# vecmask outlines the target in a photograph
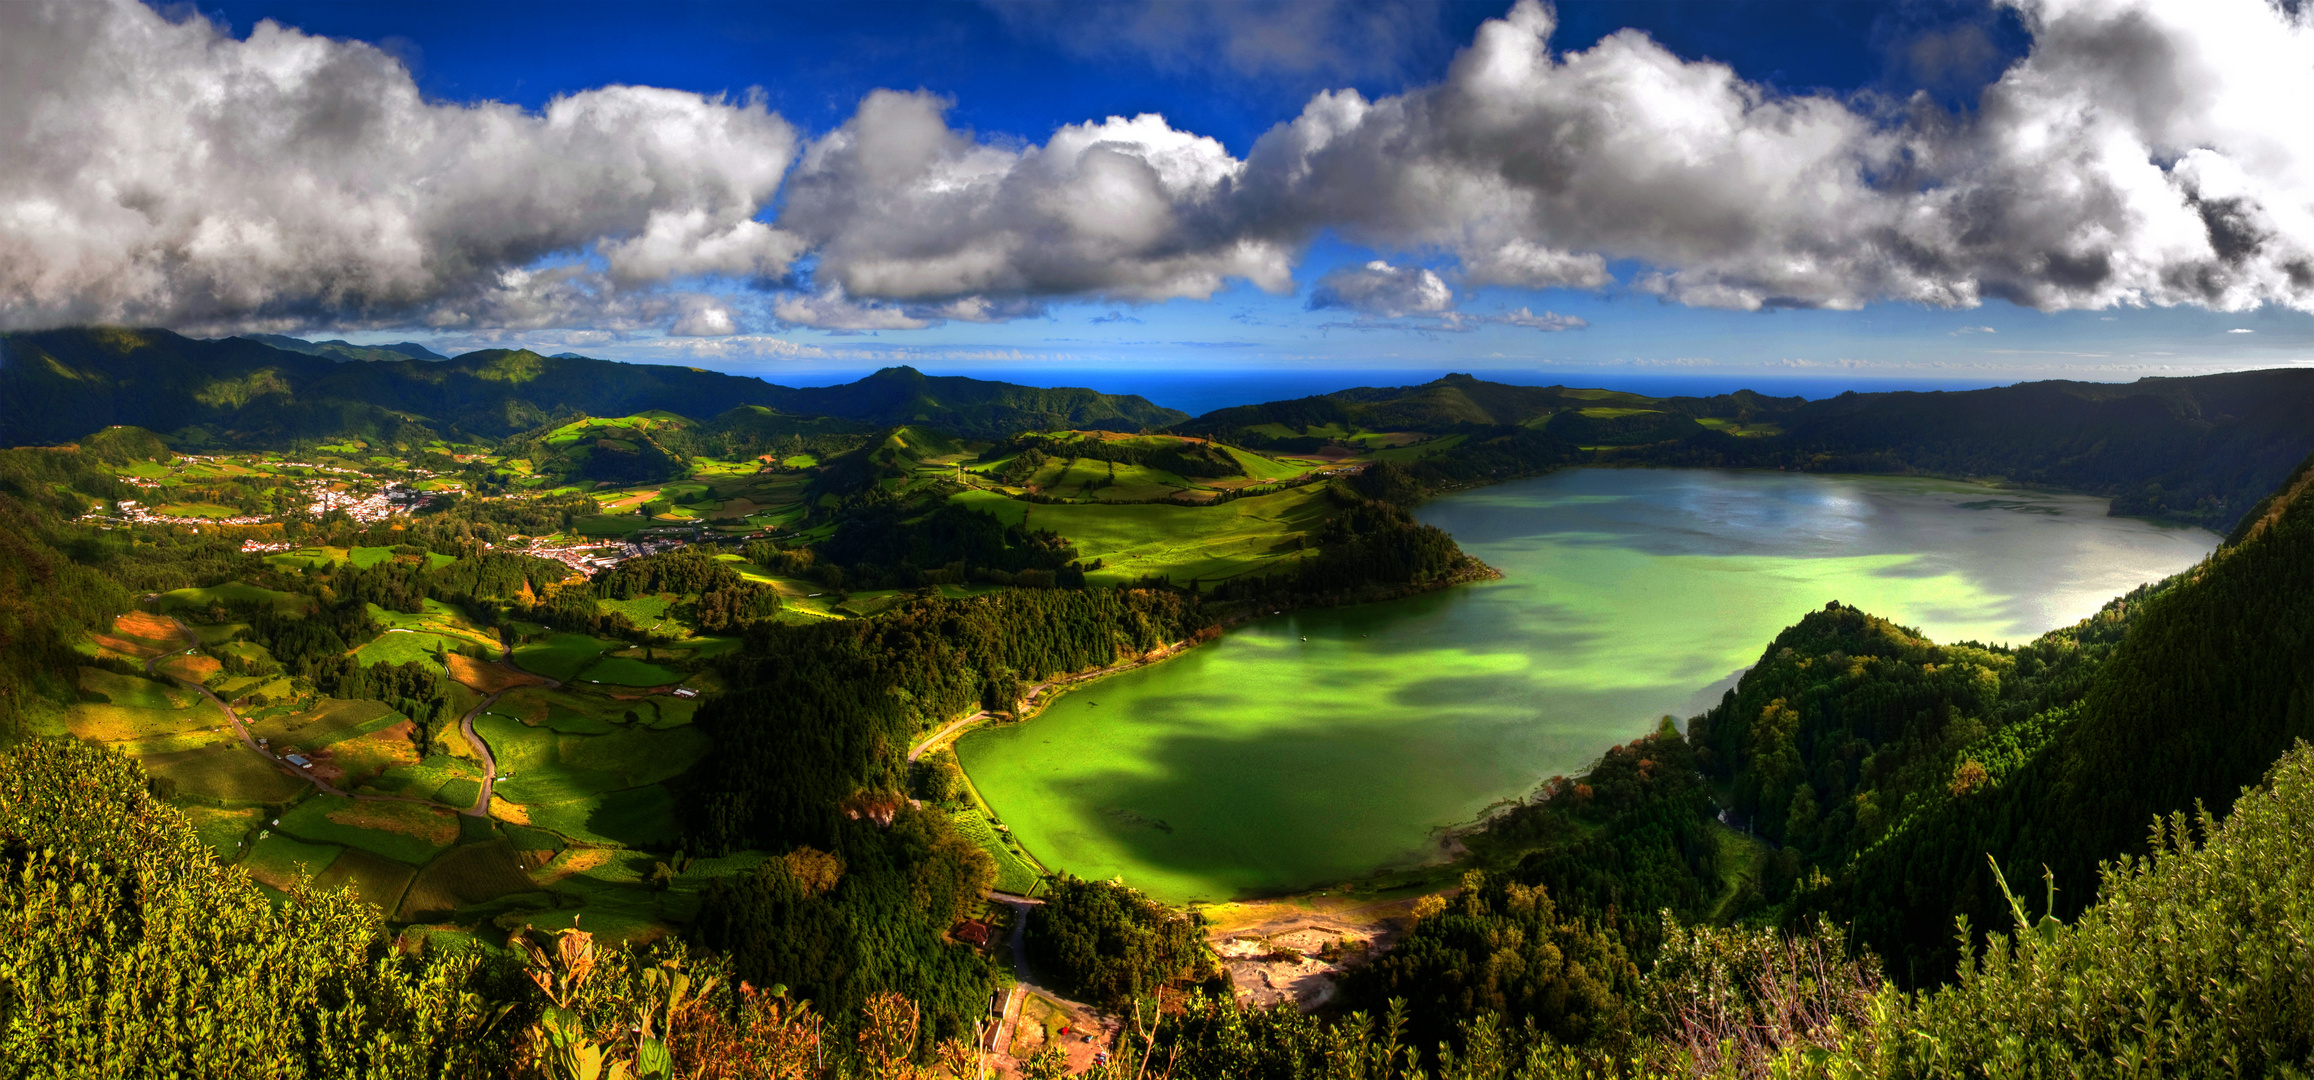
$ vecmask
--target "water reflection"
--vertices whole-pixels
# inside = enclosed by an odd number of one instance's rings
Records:
[[[1342,879],[1427,852],[1430,830],[1587,763],[1606,746],[1644,732],[1661,713],[1688,715],[1710,701],[1785,625],[1834,598],[1918,627],[1938,640],[2020,640],[2087,615],[2112,596],[2190,565],[2216,544],[2212,533],[2105,517],[2103,501],[1934,481],[1711,471],[1579,470],[1447,497],[1420,511],[1506,575],[1505,580],[1394,603],[1261,619],[1181,658],[1066,696],[1031,724],[973,734],[959,749],[977,785],[1025,843],[1049,863],[1090,878],[1118,876],[1167,899],[1220,898]]]

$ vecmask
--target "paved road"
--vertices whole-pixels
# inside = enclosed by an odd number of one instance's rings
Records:
[[[389,801],[437,805],[432,799],[410,796],[348,792],[309,771],[293,766],[258,743],[234,708],[204,685],[156,669],[160,661],[199,649],[198,636],[181,620],[174,620],[179,631],[189,641],[187,647],[146,660],[144,668],[147,675],[158,675],[202,694],[224,716],[245,746],[284,773],[308,782],[325,794],[363,801]],[[473,728],[473,719],[494,704],[506,691],[490,694],[460,719],[460,730],[478,756],[484,772],[480,792],[474,805],[459,812],[472,816],[487,817],[496,770],[495,760],[486,742]],[[562,683],[521,669],[512,659],[510,646],[499,662],[510,670],[542,680],[549,687],[560,687]]]
[[[481,789],[474,806],[462,812],[471,816],[488,817],[488,810],[497,773],[494,756],[486,741],[474,728],[474,720],[514,686],[490,695],[460,718],[461,732],[479,757],[483,771]],[[511,671],[538,679],[547,687],[560,688],[563,684],[559,681],[521,668],[512,658],[512,645],[505,630],[501,628],[502,657],[497,663]]]
[[[919,760],[921,756],[934,748],[949,736],[971,725],[988,718],[991,714],[983,710],[960,719],[944,727],[919,743],[908,752],[906,759],[911,764]]]
[[[1185,641],[1165,646],[1154,659],[1138,659],[1073,675],[1061,676],[1029,687],[1023,699],[1023,706],[1033,705],[1049,691],[1169,658],[1191,644]],[[918,743],[907,752],[906,759],[911,764],[957,732],[990,717],[991,713],[981,710],[948,724]]]
[[[160,662],[171,657],[197,651],[199,645],[197,636],[180,620],[175,620],[177,627],[190,643],[185,648],[150,659],[144,664],[147,675],[157,674],[203,695],[223,715],[245,746],[282,772],[310,783],[326,794],[376,800],[422,802],[429,801],[409,797],[376,795],[354,796],[306,770],[298,769],[259,745],[235,710],[206,686],[156,669]]]
[[[1039,899],[992,891],[988,896],[989,901],[1011,907],[1014,912],[1010,934],[1016,984],[1006,1004],[998,1038],[991,1041],[991,1053],[1009,1053],[1012,1034],[1028,994],[1032,993],[1062,1006],[1072,1015],[1093,1020],[1107,1036],[1113,1036],[1112,1027],[1121,1027],[1121,1021],[1090,1005],[1075,1000],[1046,984],[1038,982],[1030,971],[1025,954],[1025,928],[1032,908],[1045,904]],[[1102,1045],[1106,1045],[1109,1037],[1104,1037]]]

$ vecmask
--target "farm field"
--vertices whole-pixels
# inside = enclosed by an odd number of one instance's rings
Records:
[[[1088,575],[1089,583],[1111,584],[1159,574],[1181,584],[1195,579],[1208,582],[1268,571],[1301,553],[1301,537],[1320,526],[1328,509],[1322,482],[1273,494],[1236,499],[1220,506],[1028,504],[985,493],[962,493],[953,498],[975,509],[995,510],[992,499],[1017,509],[1015,522],[1057,532],[1073,541],[1081,558],[1103,560],[1103,568]]]
[[[323,699],[306,709],[250,722],[246,725],[253,737],[268,739],[275,747],[295,746],[311,749],[321,749],[343,740],[375,732],[406,720],[400,713],[378,701]]]
[[[613,643],[587,635],[571,633],[551,633],[537,640],[523,642],[515,647],[512,654],[514,662],[525,670],[559,681],[570,681],[602,655],[616,647]]]
[[[355,799],[318,795],[306,799],[282,816],[278,830],[301,840],[362,849],[392,860],[415,865],[422,864],[458,840],[460,829],[454,811],[415,803]]]
[[[311,599],[298,594],[274,591],[241,582],[230,582],[213,587],[180,589],[161,594],[157,604],[163,614],[178,611],[205,609],[213,605],[229,607],[241,604],[269,604],[280,614],[299,614],[312,606]]]
[[[1044,873],[1011,847],[1007,845],[983,812],[975,806],[952,812],[951,818],[959,833],[988,853],[994,861],[998,871],[995,888],[1000,891],[1026,896],[1035,896],[1043,890]]]
[[[660,665],[639,659],[620,656],[609,656],[598,660],[580,672],[579,681],[629,687],[650,687],[669,686],[681,681],[681,674]]]

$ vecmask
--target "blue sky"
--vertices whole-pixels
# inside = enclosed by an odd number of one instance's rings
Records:
[[[483,253],[428,251],[408,265],[278,270],[277,292],[311,280],[356,282],[277,302],[243,259],[159,299],[132,292],[99,314],[223,333],[240,327],[461,348],[513,344],[640,361],[675,361],[807,382],[889,363],[1051,381],[1068,372],[1474,371],[1527,381],[1556,377],[1986,385],[2047,376],[2109,380],[2299,363],[2314,356],[2314,280],[2305,279],[2307,156],[2287,133],[2288,109],[2230,111],[2230,126],[2190,131],[2125,117],[2071,132],[2084,148],[2122,132],[2162,167],[2151,180],[2090,156],[1997,161],[2047,114],[2109,91],[2030,85],[2036,55],[2097,65],[2095,22],[2122,26],[2143,4],[2114,0],[2021,3],[1568,2],[1511,16],[1506,3],[307,3],[239,1],[198,6],[216,40],[258,55],[263,19],[330,42],[374,45],[419,98],[397,108],[449,126],[497,101],[550,128],[544,109],[618,85],[704,94],[706,123],[749,125],[763,164],[749,172],[703,153],[708,219],[643,273],[615,255],[659,204],[523,233],[504,206],[600,193],[503,195]],[[1040,187],[1027,163],[1058,158],[1063,128],[1146,114],[1161,115],[1160,140],[1214,140],[1174,152],[1236,177],[1229,195],[1177,194],[1129,239],[1063,234],[1083,187]],[[1247,197],[1292,123],[1345,92],[1407,112],[1346,165],[1296,150],[1345,176],[1338,191]],[[937,204],[936,168],[881,203],[854,194],[871,165],[841,159],[882,125],[1020,188],[1012,203]],[[2217,55],[2259,29],[2254,11],[2195,21],[2183,5],[2150,2],[2159,32]],[[1452,66],[1486,34],[1515,62],[1521,41],[1544,41],[1544,58],[1508,86]],[[2052,174],[2057,189],[2105,186],[2104,200],[2020,199],[1985,223],[1982,200]],[[1470,137],[1459,117],[1498,93],[1528,116]],[[2226,74],[2188,71],[2178,83],[2211,82],[2203,104],[2272,91]],[[1391,154],[1428,155],[1467,175],[1437,190],[1416,165],[1385,176]],[[892,206],[927,207],[922,235],[984,213],[930,252]],[[335,85],[325,63],[282,95],[327,98]],[[189,236],[242,209],[192,206]],[[866,102],[885,89],[926,94],[878,114]],[[377,196],[418,219],[435,212],[407,192]],[[1683,157],[1650,158],[1647,143],[1700,139]],[[2264,239],[2246,256],[2225,246],[2236,234]],[[343,175],[376,177],[375,149]],[[342,202],[314,210],[334,224],[350,216]],[[1639,133],[1597,132],[1603,115]],[[1127,147],[1154,162],[1165,146]],[[2007,74],[2020,88],[1985,96]],[[2195,147],[2228,159],[2198,166]],[[1764,136],[1790,148],[1743,149]]]

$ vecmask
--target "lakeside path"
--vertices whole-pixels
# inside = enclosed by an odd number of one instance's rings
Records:
[[[1195,638],[1167,644],[1133,659],[1103,667],[1056,677],[1029,687],[1016,716],[1018,720],[1027,720],[1049,702],[1048,693],[1056,694],[1079,684],[1166,660],[1196,644]],[[907,762],[914,763],[927,753],[951,742],[974,725],[993,718],[995,714],[983,709],[949,723],[914,745],[906,755]]]

